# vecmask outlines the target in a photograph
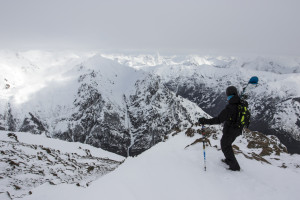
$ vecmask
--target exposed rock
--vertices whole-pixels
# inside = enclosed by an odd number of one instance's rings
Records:
[[[5,130],[12,131],[16,131],[17,128],[15,116],[14,118],[12,111],[12,107],[10,103],[8,103],[7,106],[7,110],[4,116],[5,117],[3,117],[6,122],[6,125],[7,129]]]
[[[273,149],[270,147],[263,147],[261,153],[258,155],[263,156],[269,156],[273,153]]]
[[[76,153],[62,153],[58,150],[46,147],[27,144],[16,141],[0,141],[1,154],[0,163],[0,193],[6,193],[11,199],[20,198],[32,194],[31,189],[48,182],[53,185],[56,185],[62,183],[75,184],[79,182],[85,182],[85,188],[87,183],[93,181],[98,177],[106,174],[112,171],[119,166],[121,162],[116,161],[105,158],[96,157],[89,154],[87,149],[82,149],[84,155],[80,155]],[[13,132],[8,134],[15,140]]]
[[[195,135],[196,131],[192,128],[188,128],[186,132],[185,131],[186,136],[191,137],[193,137]]]
[[[262,156],[271,155],[274,151],[276,155],[280,155],[280,153],[287,153],[287,148],[282,145],[277,137],[273,136],[266,136],[261,133],[257,132],[253,132],[249,130],[246,129],[245,133],[244,131],[244,136],[247,138],[248,142],[248,143],[247,147],[251,149],[252,148],[258,149],[262,149],[261,153],[259,154]]]
[[[12,138],[13,139],[17,142],[19,142],[17,136],[13,133],[8,133],[8,137]]]
[[[285,163],[281,163],[283,164],[279,167],[283,168],[287,168],[287,167]]]
[[[238,151],[241,149],[236,145],[232,145],[232,148]]]
[[[44,128],[48,126],[46,125],[44,125],[39,118],[35,116],[31,113],[29,113],[30,118],[25,118],[23,121],[23,123],[19,131],[22,132],[30,132],[34,134],[42,134],[44,132],[48,132],[46,128]]]
[[[202,138],[196,139],[194,142],[189,145],[188,145],[184,148],[187,148],[198,143],[206,144],[204,145],[207,146],[209,145],[210,147],[211,145],[209,138],[204,137]]]
[[[258,161],[264,162],[270,164],[271,164],[271,163],[259,155],[255,154],[257,153],[252,152],[252,158]]]
[[[234,154],[241,154],[248,159],[255,160],[265,163],[270,164],[272,163],[267,159],[271,159],[279,161],[281,160],[277,157],[269,157],[272,156],[278,156],[282,153],[287,153],[286,147],[282,144],[276,136],[266,136],[261,133],[254,131],[250,131],[249,129],[245,129],[242,136],[238,137],[232,146]],[[206,132],[206,137],[199,138],[189,145],[184,148],[187,148],[196,144],[205,142],[207,146],[210,142],[210,139],[218,138],[218,136],[222,134],[222,131],[212,127],[208,127],[204,129],[205,134]],[[202,133],[201,128],[196,131]],[[240,145],[248,148],[240,148]],[[213,146],[219,150],[217,145]],[[256,153],[260,151],[260,154]],[[190,132],[191,130],[186,131]]]

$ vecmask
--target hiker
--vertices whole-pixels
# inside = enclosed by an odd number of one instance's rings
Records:
[[[216,117],[210,119],[202,118],[199,119],[199,124],[203,124],[201,125],[208,124],[212,125],[215,124],[220,124],[224,122],[223,135],[221,139],[221,147],[223,154],[224,152],[225,159],[222,159],[222,161],[229,165],[229,170],[236,171],[240,171],[240,167],[236,159],[232,148],[232,144],[237,137],[242,134],[242,129],[244,128],[238,128],[235,124],[237,120],[238,116],[238,105],[241,101],[237,91],[236,87],[232,86],[229,86],[226,90],[227,99],[229,103],[228,104],[224,110],[222,110],[220,114]]]

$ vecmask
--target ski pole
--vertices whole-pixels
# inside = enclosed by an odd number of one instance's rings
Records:
[[[204,162],[204,171],[206,171],[206,159],[205,144],[205,139],[206,141],[204,129],[205,128],[203,124],[201,130],[202,134],[203,138],[202,136],[203,140],[203,148]]]

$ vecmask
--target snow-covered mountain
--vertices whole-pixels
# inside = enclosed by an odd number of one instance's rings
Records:
[[[248,59],[221,57],[180,56],[167,57],[146,55],[135,56],[107,55],[92,52],[83,54],[65,53],[23,52],[24,53],[1,52],[1,62],[0,129],[10,131],[0,131],[1,156],[0,167],[1,200],[22,197],[26,199],[151,199],[232,199],[284,199],[296,199],[299,195],[298,185],[300,155],[289,155],[286,150],[297,152],[297,147],[293,147],[299,138],[299,88],[294,86],[299,82],[299,61],[295,60],[269,60],[265,58]],[[228,85],[238,85],[240,90],[252,75],[260,76],[260,86],[249,89],[247,93],[254,120],[251,129],[262,130],[264,134],[247,130],[235,142],[233,148],[242,169],[241,173],[226,170],[226,165],[220,161],[224,154],[220,151],[221,126],[207,126],[205,132],[211,144],[206,143],[207,172],[204,172],[201,132],[200,128],[193,125],[200,116],[210,117],[203,110],[212,115],[218,114],[226,102],[224,91]],[[264,135],[274,133],[281,137],[281,142],[276,136]],[[230,192],[234,187],[235,195]],[[54,138],[70,141],[66,142]]]
[[[241,91],[246,85],[251,76],[258,76],[260,80],[257,88],[248,88],[248,99],[252,112],[252,122],[250,128],[270,135],[276,135],[288,148],[289,152],[294,153],[300,153],[300,87],[300,58],[288,58],[284,57],[280,58],[258,57],[251,58],[239,57],[184,56],[157,56],[145,55],[132,56],[116,55],[106,55],[107,58],[113,59],[137,69],[141,69],[150,73],[159,75],[164,83],[170,90],[183,97],[195,103],[210,115],[215,116],[223,109],[226,103],[225,91],[228,86],[235,85]]]
[[[51,137],[58,138],[69,141],[85,143],[125,156],[139,154],[162,140],[175,128],[187,128],[197,121],[200,116],[208,116],[196,104],[177,96],[167,88],[158,76],[146,72],[140,71],[105,58],[99,55],[95,55],[71,67],[69,62],[60,74],[48,75],[61,77],[44,82],[44,86],[37,91],[27,96],[27,100],[20,102],[17,93],[27,86],[21,85],[3,90],[8,93],[8,98],[1,101],[3,114],[1,123],[4,130],[30,132],[36,134],[45,134]]]
[[[75,200],[78,199],[100,199],[113,200],[122,199],[141,200],[155,199],[159,200],[172,199],[176,200],[187,199],[191,200],[202,199],[216,199],[233,200],[246,199],[244,200],[256,199],[260,200],[267,199],[279,200],[284,199],[297,199],[300,194],[298,187],[300,169],[299,166],[299,155],[292,155],[285,153],[285,148],[275,136],[265,136],[260,133],[247,131],[243,136],[239,136],[234,144],[234,151],[242,169],[240,172],[233,172],[226,169],[227,165],[221,162],[223,155],[220,150],[221,126],[211,126],[204,129],[211,144],[206,143],[206,162],[207,170],[204,172],[204,162],[202,144],[201,140],[202,136],[198,134],[199,128],[195,127],[187,131],[179,132],[172,132],[165,141],[157,144],[148,150],[136,157],[129,157],[114,171],[94,181],[86,188],[78,187],[73,184],[61,184],[54,186],[49,184],[45,184],[32,190],[32,194],[22,198],[31,200],[38,199],[54,199],[58,200],[68,198]],[[186,132],[193,137],[188,137],[185,133]]]
[[[138,154],[149,148],[158,142],[163,140],[166,135],[175,128],[185,128],[196,122],[198,117],[205,115],[201,108],[212,116],[217,115],[226,103],[224,91],[228,85],[236,85],[240,90],[244,87],[251,76],[255,75],[260,78],[260,84],[255,88],[248,88],[248,99],[252,112],[253,120],[250,128],[267,134],[276,135],[287,147],[290,153],[300,152],[300,123],[299,119],[300,107],[300,91],[298,86],[300,78],[300,58],[275,58],[259,57],[251,58],[192,56],[180,56],[101,54],[96,52],[80,53],[54,53],[34,51],[16,53],[12,52],[1,52],[0,61],[1,74],[0,123],[0,129],[15,131],[29,131],[36,134],[40,134],[44,132],[49,136],[71,141],[77,141],[90,144],[125,156]]]

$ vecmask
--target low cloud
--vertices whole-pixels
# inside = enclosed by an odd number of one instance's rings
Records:
[[[184,1],[174,0],[154,0],[150,1],[138,0],[130,0],[126,1],[118,0],[107,1],[103,0],[54,0],[50,1],[29,0],[25,1],[0,1],[0,40],[2,48],[25,49],[108,49],[113,50],[142,49],[159,51],[190,52],[234,54],[239,53],[287,55],[300,55],[300,42],[299,38],[300,32],[300,14],[297,10],[300,6],[300,2],[295,0],[263,0],[242,1],[236,0],[216,0],[206,1],[188,0]]]

